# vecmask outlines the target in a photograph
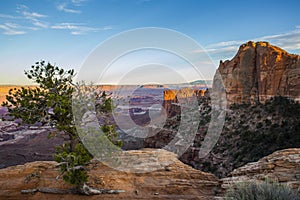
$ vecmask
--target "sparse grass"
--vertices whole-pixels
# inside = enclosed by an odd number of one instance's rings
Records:
[[[225,200],[300,200],[300,197],[298,193],[292,189],[284,185],[277,183],[266,181],[265,182],[259,183],[245,183],[234,185],[225,195]]]

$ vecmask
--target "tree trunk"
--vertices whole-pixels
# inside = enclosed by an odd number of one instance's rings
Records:
[[[71,189],[65,190],[53,188],[35,188],[33,189],[21,190],[22,195],[23,194],[34,194],[37,192],[55,194],[81,194],[90,196],[90,195],[109,194],[117,194],[125,192],[125,190],[117,190],[101,189],[97,189],[89,187],[86,183],[83,183],[83,184],[79,186],[75,189]]]

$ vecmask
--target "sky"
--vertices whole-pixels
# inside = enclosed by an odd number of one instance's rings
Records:
[[[24,70],[29,69],[35,62],[43,60],[67,69],[72,68],[79,72],[93,51],[108,39],[125,31],[147,27],[156,27],[175,31],[190,38],[199,44],[203,49],[193,51],[195,59],[199,52],[204,49],[214,65],[214,69],[209,69],[205,79],[212,79],[212,73],[218,66],[220,60],[231,59],[236,53],[240,45],[250,40],[255,41],[267,41],[284,49],[291,53],[300,54],[300,19],[299,15],[300,1],[296,0],[274,1],[255,0],[251,1],[197,0],[35,0],[0,0],[0,84],[31,84],[24,75]],[[199,78],[199,76],[193,76],[192,67],[168,52],[145,50],[141,52],[129,53],[125,59],[123,54],[105,73],[110,73],[103,79],[103,83],[120,83],[120,77],[130,77],[133,83],[135,75],[140,77],[135,81],[142,81],[141,77],[143,72],[153,78],[152,71],[165,80],[167,68],[171,74],[175,71],[181,75],[185,81],[192,81]],[[132,69],[128,66],[138,63],[141,68]],[[173,69],[169,69],[164,65],[178,66]],[[135,61],[144,59],[145,63]],[[157,66],[152,66],[154,61]],[[144,67],[149,64],[150,68]],[[157,70],[161,67],[162,71]],[[133,70],[124,70],[124,68]]]

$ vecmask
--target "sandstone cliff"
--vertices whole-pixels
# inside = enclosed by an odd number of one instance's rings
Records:
[[[214,193],[219,189],[219,181],[214,175],[196,170],[182,163],[177,159],[175,154],[162,150],[145,149],[136,151],[129,151],[127,155],[131,156],[135,163],[131,164],[142,169],[149,169],[163,164],[158,160],[172,163],[159,169],[160,170],[143,173],[135,173],[135,171],[119,171],[108,167],[98,162],[90,172],[89,185],[95,188],[100,188],[126,190],[124,193],[116,194],[105,194],[98,196],[87,196],[67,194],[66,195],[58,194],[47,194],[38,192],[34,194],[21,194],[20,191],[25,189],[42,188],[65,189],[71,187],[65,184],[60,178],[56,179],[58,173],[57,163],[52,161],[39,161],[11,167],[0,170],[0,199],[62,199],[66,200],[70,199],[74,200],[79,199],[161,199],[214,199]]]
[[[190,98],[195,101],[198,97],[198,99],[202,97],[209,97],[209,93],[208,89],[202,89],[186,88],[182,88],[177,90],[173,89],[169,90],[164,90],[163,99],[163,106],[166,112],[168,117],[172,117],[176,115],[180,115],[180,108],[179,104],[181,104],[185,101]]]
[[[222,76],[223,81],[227,94],[228,103],[249,103],[262,102],[271,97],[276,95],[285,96],[300,100],[300,56],[287,53],[286,51],[275,46],[270,45],[268,42],[255,42],[257,43],[251,42],[241,45],[236,55],[232,60],[223,62],[221,61],[218,69]]]
[[[230,187],[234,183],[246,182],[257,181],[262,181],[266,179],[266,178],[277,182],[286,184],[291,187],[295,189],[300,189],[300,148],[292,148],[288,149],[277,151],[261,159],[257,162],[249,163],[239,168],[234,170],[230,175],[230,177],[221,179],[223,182],[222,187],[226,189]]]
[[[177,99],[178,98],[183,98],[181,99],[188,98],[194,96],[198,97],[202,97],[206,95],[208,95],[208,90],[200,89],[186,88],[182,88],[178,90],[165,90],[164,93],[164,101],[168,101]]]

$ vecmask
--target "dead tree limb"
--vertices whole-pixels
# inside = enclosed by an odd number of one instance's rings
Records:
[[[53,194],[82,194],[90,196],[91,195],[110,194],[116,194],[123,193],[126,191],[124,190],[116,190],[104,189],[100,189],[92,188],[85,184],[83,184],[83,186],[79,189],[70,189],[66,190],[54,188],[35,188],[33,189],[21,190],[21,194],[34,194],[37,192]]]

